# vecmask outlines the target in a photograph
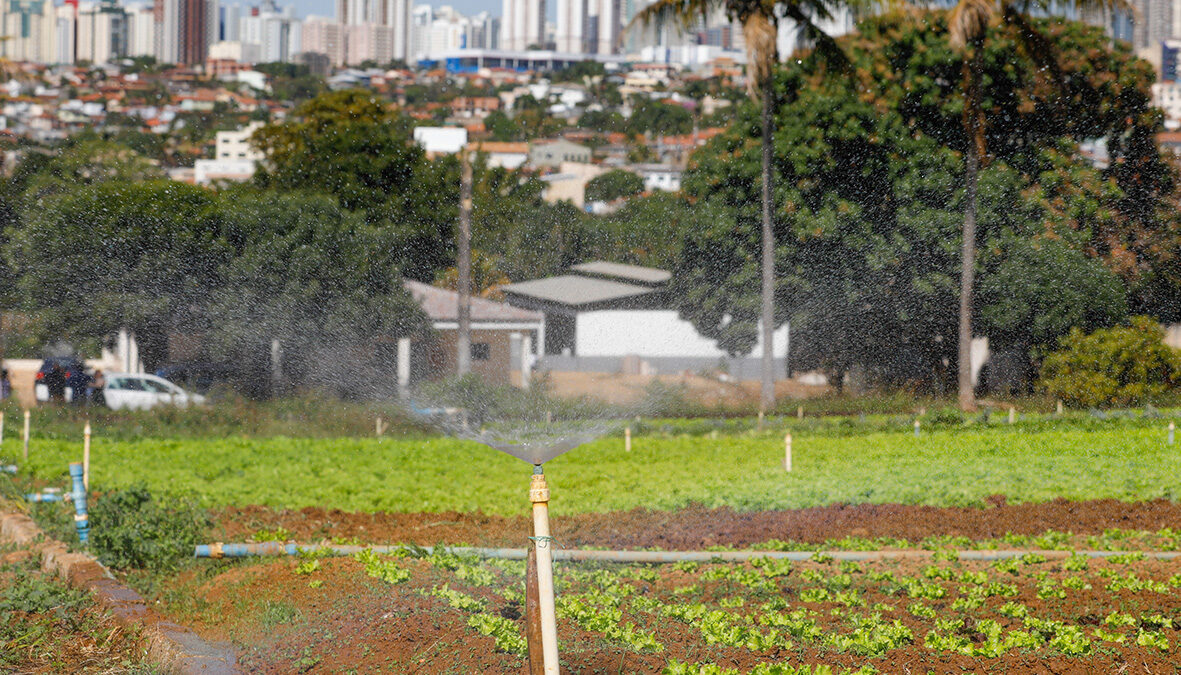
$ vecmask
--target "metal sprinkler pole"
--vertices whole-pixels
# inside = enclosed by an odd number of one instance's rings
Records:
[[[91,441],[91,426],[89,422],[84,425],[83,462],[83,485],[88,491],[89,483],[90,455]]]
[[[537,463],[534,467],[529,493],[533,513],[533,547],[536,553],[538,598],[538,614],[541,626],[541,643],[545,675],[559,675],[559,663],[553,583],[552,538],[549,527],[548,514],[549,491],[541,465]]]

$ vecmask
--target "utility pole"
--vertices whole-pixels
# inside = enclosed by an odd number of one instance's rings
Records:
[[[470,305],[471,283],[471,248],[472,169],[467,150],[460,152],[462,166],[461,173],[461,194],[459,218],[457,276],[458,303],[457,324],[457,376],[462,377],[471,371],[471,328]]]

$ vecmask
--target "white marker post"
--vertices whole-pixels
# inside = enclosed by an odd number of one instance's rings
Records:
[[[764,413],[761,409],[758,413],[757,431],[762,431],[763,427],[764,419]]]
[[[1168,445],[1173,445],[1175,438],[1175,422],[1170,421],[1168,428]]]
[[[0,448],[2,448],[4,435],[4,412],[0,410]]]
[[[83,484],[88,492],[89,484],[90,452],[91,444],[91,426],[88,421],[84,427],[83,463]]]
[[[629,427],[625,427],[624,438],[624,444],[626,452],[631,452],[632,446],[632,438],[630,425]]]
[[[30,412],[27,408],[24,412],[23,439],[23,458],[26,463],[28,459],[30,436]]]
[[[785,434],[785,470],[790,473],[792,470],[792,437],[790,433]]]
[[[914,433],[915,437],[919,437],[921,430],[921,424],[920,420],[916,419],[913,426],[914,428]]]
[[[802,405],[800,405],[797,409],[797,418],[801,420],[804,418],[804,410]]]
[[[1059,398],[1056,405],[1056,414],[1059,416],[1063,415],[1064,409],[1063,402]]]
[[[1010,406],[1008,413],[1008,424],[1011,425],[1015,423],[1015,410],[1014,406]]]
[[[375,435],[379,437],[383,435],[384,430],[383,423],[381,416],[377,416],[375,422]]]

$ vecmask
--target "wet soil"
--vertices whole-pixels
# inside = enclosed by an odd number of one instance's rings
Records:
[[[1181,504],[1169,501],[1125,502],[1114,500],[1072,501],[1062,500],[1040,503],[1009,504],[999,495],[982,508],[947,508],[894,504],[833,505],[792,511],[739,512],[729,508],[692,507],[672,512],[639,509],[623,512],[564,515],[557,506],[551,510],[553,534],[563,547],[658,548],[669,550],[692,550],[718,545],[745,547],[773,539],[818,544],[847,537],[905,539],[914,543],[931,536],[962,536],[977,540],[1001,537],[1006,534],[1039,535],[1051,530],[1079,535],[1098,535],[1109,529],[1158,531],[1163,528],[1181,529]],[[292,511],[276,511],[260,506],[227,508],[215,514],[217,525],[215,536],[221,541],[245,541],[261,530],[285,529],[295,541],[310,542],[340,537],[371,543],[444,544],[501,547],[523,547],[531,525],[525,517],[506,517],[472,513],[358,513],[310,508]]]
[[[980,608],[953,609],[968,581],[925,577],[926,564],[890,561],[849,569],[832,563],[812,562],[793,565],[789,574],[756,588],[736,581],[737,577],[710,574],[722,565],[708,565],[693,569],[653,566],[640,580],[618,566],[578,567],[580,571],[604,569],[615,582],[634,587],[620,599],[624,622],[633,621],[662,645],[662,651],[639,651],[562,615],[559,619],[563,672],[574,674],[609,673],[660,673],[670,661],[713,663],[745,673],[759,663],[820,664],[854,667],[869,665],[884,673],[1177,673],[1181,633],[1181,595],[1175,587],[1163,592],[1108,590],[1104,571],[1164,581],[1177,571],[1175,565],[1153,561],[1117,563],[1093,561],[1087,570],[1066,571],[1060,562],[1022,564],[1019,570],[1005,570],[981,563],[941,562],[936,566],[956,572],[985,572],[989,583],[1013,584],[1019,590],[1015,597],[989,597]],[[392,586],[366,576],[356,560],[325,559],[312,574],[296,574],[296,560],[227,565],[196,588],[206,604],[200,615],[183,617],[200,631],[240,644],[244,670],[260,673],[392,672],[397,673],[524,673],[526,664],[520,656],[498,650],[493,640],[467,625],[472,614],[426,593],[442,584],[485,602],[485,611],[511,620],[518,633],[524,630],[513,588],[518,588],[520,569],[487,567],[499,576],[491,585],[473,585],[429,560],[401,559],[396,564],[412,572],[409,581]],[[662,605],[702,603],[711,609],[724,608],[741,625],[743,617],[764,614],[763,602],[784,601],[784,611],[805,608],[826,635],[851,633],[856,617],[881,612],[888,623],[897,620],[913,633],[913,639],[877,655],[862,655],[822,645],[823,639],[793,639],[793,646],[759,650],[708,643],[699,622],[678,621],[640,608],[634,598],[652,599]],[[917,602],[895,583],[873,578],[870,572],[892,572],[897,579],[914,578],[945,588],[945,598],[921,600],[942,619],[964,620],[958,633],[975,645],[985,638],[972,628],[981,619],[998,620],[1005,632],[1030,629],[1022,620],[1005,616],[998,608],[1010,602],[1025,606],[1031,616],[1080,627],[1089,638],[1097,627],[1126,636],[1121,644],[1093,639],[1088,655],[1068,656],[1045,645],[1033,651],[1014,650],[997,658],[973,657],[924,647],[926,633],[942,630],[933,619],[914,616],[907,608]],[[1152,614],[1172,620],[1173,625],[1159,631],[1170,643],[1170,652],[1137,643],[1137,628],[1104,626],[1103,619],[1117,610],[1141,621]],[[803,601],[801,591],[822,586],[846,573],[845,587],[857,590],[864,603],[850,607],[833,601]],[[603,578],[574,574],[574,566],[558,566],[559,594],[610,593]],[[1065,597],[1038,597],[1037,584],[1083,578],[1091,587],[1067,590]],[[751,565],[734,565],[744,573],[758,573]],[[742,607],[726,601],[743,597]]]

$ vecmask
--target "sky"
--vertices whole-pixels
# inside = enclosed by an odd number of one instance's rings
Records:
[[[501,0],[436,0],[431,2],[418,2],[414,4],[429,4],[435,6],[450,5],[463,14],[475,14],[486,10],[496,17],[501,14]],[[278,0],[277,4],[281,7],[289,5],[295,6],[296,15],[303,16],[314,14],[320,16],[332,16],[334,12],[334,0]],[[256,3],[246,0],[242,0],[241,4],[248,6]],[[235,0],[223,0],[223,4],[233,4]]]

